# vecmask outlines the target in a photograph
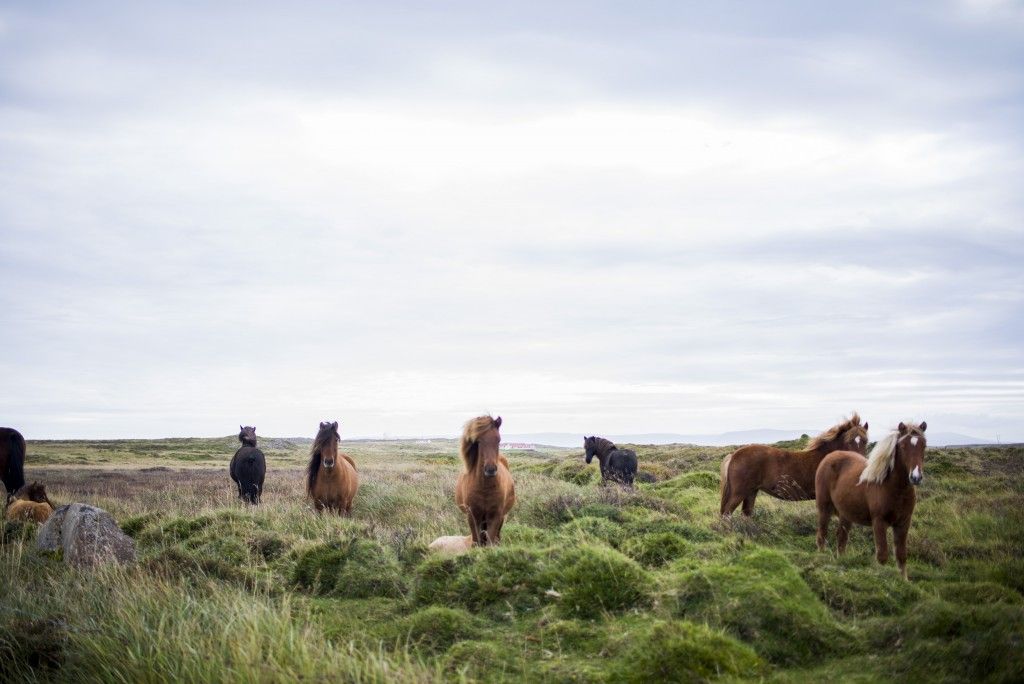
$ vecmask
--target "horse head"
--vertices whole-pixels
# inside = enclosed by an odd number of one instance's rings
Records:
[[[482,462],[481,464],[483,475],[488,478],[496,476],[498,471],[500,435],[499,429],[502,421],[501,416],[495,418],[490,429],[485,430],[477,439],[476,443],[478,455],[478,462]]]
[[[238,438],[241,443],[246,446],[251,446],[255,447],[257,443],[256,430],[254,426],[240,426],[240,430]]]
[[[868,429],[869,425],[866,421],[862,426],[857,422],[852,422],[847,429],[840,433],[837,437],[837,450],[852,451],[865,456],[868,444]]]
[[[593,436],[588,437],[584,435],[585,462],[589,465],[596,453],[596,449],[595,440]]]
[[[338,421],[332,422],[321,422],[317,436],[314,442],[314,450],[320,454],[321,464],[324,468],[329,469],[333,468],[336,464],[337,456],[337,447],[340,437],[338,431]]]
[[[901,422],[897,429],[899,435],[896,446],[896,459],[907,469],[910,485],[919,485],[923,480],[923,468],[924,454],[927,442],[924,433],[928,423],[922,422],[919,426],[912,423],[908,424]]]

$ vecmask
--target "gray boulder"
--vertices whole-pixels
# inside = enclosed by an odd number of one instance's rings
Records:
[[[52,552],[62,549],[64,561],[76,567],[93,567],[108,562],[129,563],[135,560],[135,541],[123,533],[112,516],[102,509],[79,502],[58,507],[37,532],[37,549]]]

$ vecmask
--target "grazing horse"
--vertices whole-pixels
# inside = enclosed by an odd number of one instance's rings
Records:
[[[38,482],[24,485],[9,495],[5,517],[7,521],[24,520],[31,520],[37,522],[45,522],[52,513],[55,508],[48,498],[44,485]]]
[[[834,452],[823,459],[816,472],[816,500],[818,512],[817,547],[824,551],[831,515],[835,512],[839,518],[837,537],[838,553],[844,553],[847,544],[849,529],[853,523],[872,527],[877,561],[884,565],[888,559],[887,535],[889,526],[893,528],[897,563],[903,577],[907,579],[907,537],[916,500],[915,487],[923,481],[923,465],[926,440],[924,434],[927,424],[902,423],[876,445],[867,458],[859,454],[845,451]]]
[[[255,426],[240,426],[240,431],[238,438],[242,445],[235,453],[230,462],[229,471],[231,477],[238,487],[239,496],[243,501],[255,505],[259,504],[263,489],[266,471],[265,457],[262,451],[256,447],[257,441]]]
[[[594,456],[598,458],[603,482],[616,482],[632,488],[638,465],[636,453],[628,449],[619,449],[613,442],[601,437],[592,436],[583,438],[587,465],[591,463]]]
[[[318,513],[326,509],[332,512],[350,515],[353,500],[359,487],[359,480],[354,461],[349,456],[338,453],[338,442],[340,438],[338,431],[338,422],[321,422],[311,450],[311,456],[307,469],[307,495],[312,501]]]
[[[25,441],[22,435],[14,428],[0,428],[0,476],[8,494],[15,492],[25,484],[23,468],[26,451]]]
[[[868,422],[861,426],[859,415],[855,412],[851,418],[832,427],[813,439],[803,451],[791,451],[764,445],[750,445],[742,447],[725,458],[721,466],[721,516],[730,515],[742,501],[744,515],[751,516],[758,491],[763,491],[776,498],[791,501],[815,499],[815,474],[822,459],[832,451],[843,450],[865,453],[868,441]]]
[[[484,545],[496,545],[500,543],[501,529],[508,513],[516,502],[514,484],[506,459],[499,453],[501,417],[496,418],[486,415],[467,421],[459,446],[465,468],[456,482],[455,502],[467,516],[473,544]]]

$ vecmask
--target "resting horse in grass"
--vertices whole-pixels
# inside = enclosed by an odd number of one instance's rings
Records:
[[[16,429],[3,427],[0,431],[0,476],[8,494],[12,494],[25,484],[23,468],[26,451],[25,441],[22,435]]]
[[[853,523],[872,527],[877,561],[884,565],[888,559],[887,535],[889,526],[893,528],[897,563],[903,577],[907,580],[907,537],[916,500],[915,487],[923,481],[923,465],[926,440],[924,434],[927,424],[902,423],[877,444],[867,458],[856,453],[839,451],[826,456],[816,471],[816,499],[818,514],[817,547],[824,551],[831,517],[834,511],[839,517],[837,536],[838,553],[844,553],[847,544],[849,529]]]
[[[349,456],[338,453],[338,421],[333,422],[321,422],[318,433],[311,449],[311,456],[307,469],[307,495],[312,500],[317,512],[325,510],[350,515],[353,500],[358,490],[359,480],[354,461]]]
[[[230,463],[229,472],[232,479],[237,484],[239,496],[243,501],[255,505],[260,503],[266,472],[266,465],[264,453],[256,447],[257,441],[255,426],[240,426],[240,431],[238,438],[242,445],[235,453]]]
[[[584,437],[585,459],[587,464],[591,463],[595,455],[598,459],[603,482],[615,482],[632,487],[636,475],[638,464],[636,453],[628,449],[619,449],[613,442],[601,437],[592,436]]]
[[[48,498],[45,490],[45,486],[38,482],[24,485],[8,496],[7,507],[5,517],[7,521],[24,520],[30,520],[41,523],[47,520],[55,508]]]
[[[742,447],[725,458],[721,466],[721,516],[730,515],[742,502],[744,515],[751,516],[758,492],[763,491],[774,497],[785,500],[810,500],[815,498],[815,474],[819,464],[826,455],[834,451],[843,450],[865,453],[868,441],[868,422],[861,425],[859,415],[855,412],[851,418],[832,427],[812,440],[804,451],[791,451],[764,445],[750,445]]]
[[[455,499],[458,506],[467,516],[473,543],[480,545],[499,544],[501,531],[506,515],[516,502],[514,483],[509,470],[507,460],[499,453],[501,417],[482,416],[466,422],[460,445],[460,450],[465,470],[459,475],[456,486]]]

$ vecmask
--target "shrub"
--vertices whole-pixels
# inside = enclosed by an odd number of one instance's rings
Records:
[[[595,618],[603,611],[614,612],[649,603],[653,583],[651,578],[635,561],[608,547],[587,544],[568,551],[559,558],[554,573],[553,585],[562,594],[559,606],[562,613],[568,617]]]

